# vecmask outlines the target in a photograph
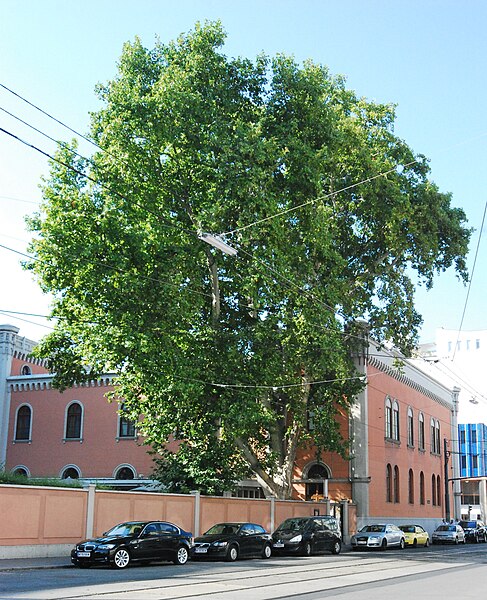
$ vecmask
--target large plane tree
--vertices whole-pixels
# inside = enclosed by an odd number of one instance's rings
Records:
[[[313,440],[319,450],[347,451],[336,420],[337,411],[345,412],[364,383],[355,371],[352,358],[364,331],[355,324],[365,320],[375,340],[392,340],[406,355],[414,347],[421,318],[414,306],[415,284],[432,285],[434,275],[452,266],[462,280],[466,280],[465,258],[470,234],[463,211],[451,206],[451,198],[428,179],[429,169],[426,157],[416,154],[394,133],[395,107],[360,98],[326,68],[311,61],[301,65],[287,56],[230,59],[222,52],[225,36],[220,23],[205,23],[172,43],[159,43],[147,50],[138,40],[125,44],[115,79],[97,89],[103,107],[93,115],[90,136],[99,148],[91,157],[80,157],[74,145],[61,145],[43,185],[43,206],[29,224],[35,235],[31,248],[34,258],[28,265],[45,291],[54,295],[55,330],[40,345],[41,354],[47,357],[61,387],[108,370],[119,373],[117,393],[163,465],[161,470],[177,489],[195,487],[212,492],[229,488],[242,476],[253,473],[268,494],[290,497],[293,465],[299,445],[310,443],[306,419],[313,413]],[[200,239],[201,231],[221,235],[239,254],[229,256]],[[181,442],[178,454],[167,454],[164,445],[172,436]]]

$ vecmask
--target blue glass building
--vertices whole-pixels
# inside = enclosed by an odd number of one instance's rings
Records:
[[[487,476],[487,426],[481,423],[475,424],[458,424],[459,440],[460,466],[460,477],[483,477]]]

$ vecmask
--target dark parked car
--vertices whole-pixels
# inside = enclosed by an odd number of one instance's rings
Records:
[[[465,534],[465,538],[467,542],[472,542],[476,543],[481,542],[487,542],[487,533],[486,528],[483,522],[478,520],[472,520],[470,521],[460,521],[459,524],[463,529]]]
[[[132,521],[117,525],[98,538],[81,542],[75,546],[71,553],[71,562],[76,566],[86,568],[95,565],[109,565],[121,569],[126,567],[133,561],[148,563],[152,561],[168,560],[181,565],[187,562],[192,542],[192,534],[169,522],[157,521]]]
[[[257,556],[268,559],[272,553],[271,537],[262,526],[252,523],[238,523],[220,523],[213,526],[203,535],[195,538],[194,545],[191,550],[191,557],[195,559],[208,558],[224,559],[228,561],[234,561],[238,558]]]
[[[322,552],[329,551],[335,554],[339,554],[341,550],[341,534],[338,522],[334,517],[326,516],[317,516],[313,517],[298,517],[286,519],[274,532],[272,536],[273,544],[273,552],[277,554],[299,554],[304,556],[308,556]]]

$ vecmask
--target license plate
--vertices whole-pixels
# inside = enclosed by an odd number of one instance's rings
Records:
[[[196,547],[195,549],[195,553],[207,553],[207,548],[200,548]]]
[[[281,542],[277,542],[273,544],[273,547],[278,548],[282,548],[284,547],[284,543]]]
[[[91,553],[89,552],[84,552],[78,551],[77,553],[77,557],[87,558],[91,556]]]
[[[357,544],[362,545],[366,545],[367,542],[363,541],[358,541]]]

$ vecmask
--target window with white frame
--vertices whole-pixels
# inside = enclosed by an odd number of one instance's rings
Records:
[[[385,404],[385,436],[388,440],[392,438],[392,403],[389,397],[386,397]]]
[[[119,414],[118,429],[118,438],[134,438],[136,435],[135,424],[124,414],[126,410],[125,406],[123,403],[120,408]]]
[[[83,411],[82,407],[80,403],[75,401],[70,404],[67,408],[66,412],[65,433],[65,439],[74,439],[79,440],[82,436],[82,429]]]
[[[407,420],[407,432],[408,442],[407,442],[409,447],[414,447],[414,416],[413,411],[411,407],[408,407]]]
[[[425,449],[425,431],[424,416],[422,412],[419,413],[418,422],[418,446],[419,450],[424,451]]]
[[[16,413],[15,432],[15,441],[31,441],[32,412],[32,408],[28,405],[24,404],[18,408]]]
[[[399,405],[397,401],[394,401],[392,408],[392,438],[396,441],[400,441],[400,426],[399,409]]]

